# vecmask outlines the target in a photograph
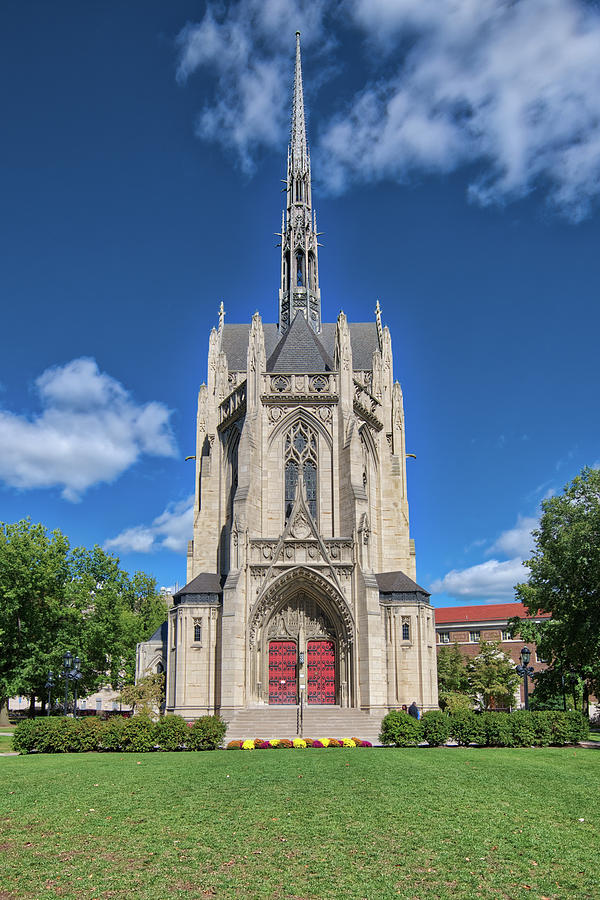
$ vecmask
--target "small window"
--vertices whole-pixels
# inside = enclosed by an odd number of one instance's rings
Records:
[[[442,644],[446,644],[450,643],[450,633],[448,632],[440,632],[439,635],[439,642]]]
[[[470,631],[469,636],[469,641],[474,643],[478,643],[480,640],[480,631]]]
[[[201,625],[197,624],[195,625],[194,626],[194,642],[199,643],[201,642],[202,636],[202,629]]]
[[[504,642],[511,641],[512,639],[511,632],[508,630],[502,630],[501,635],[501,640]]]
[[[405,622],[402,625],[402,639],[407,641],[410,640],[410,628],[409,623]]]
[[[543,664],[547,664],[547,660],[541,657],[536,649],[534,656],[535,662]]]
[[[81,710],[85,710],[87,705],[86,699],[82,699],[80,702],[80,708]]]
[[[114,711],[118,711],[119,706],[117,701],[113,699],[112,704],[112,710]]]
[[[95,704],[96,706],[96,711],[98,712],[102,711],[102,701],[101,699],[97,699]]]

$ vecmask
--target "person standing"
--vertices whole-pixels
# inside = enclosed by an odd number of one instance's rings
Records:
[[[413,701],[408,709],[408,714],[417,720],[420,719],[420,712],[415,700]]]

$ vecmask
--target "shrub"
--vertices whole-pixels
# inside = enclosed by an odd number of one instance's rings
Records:
[[[227,726],[226,722],[218,715],[200,717],[194,722],[187,737],[187,745],[189,749],[200,751],[209,750],[214,750],[221,746],[225,737]]]
[[[322,741],[317,739],[313,741],[312,748],[315,749],[323,749],[325,746]]]
[[[296,749],[306,749],[307,745],[305,740],[301,738],[297,738],[293,740],[293,747]]]
[[[105,725],[98,719],[94,717],[72,721],[73,734],[73,744],[77,743],[76,749],[80,752],[89,752],[96,751],[101,747],[102,735]]]
[[[307,748],[312,748],[314,744],[314,743],[313,739],[309,738],[305,738],[305,743]]]
[[[361,746],[363,747],[370,748],[373,746],[371,742],[366,740],[361,742]]]
[[[282,739],[279,741],[278,748],[281,749],[290,749],[294,746],[293,745],[291,741],[287,739]]]
[[[459,710],[450,717],[450,735],[460,745],[466,746],[472,743],[481,744],[485,744],[486,740],[486,735],[483,717],[469,710]]]
[[[473,706],[472,698],[469,695],[458,692],[447,691],[439,693],[439,704],[442,710],[450,714],[453,714],[461,710],[468,711],[472,710]]]
[[[254,741],[255,748],[257,748],[261,745],[265,743],[265,739],[261,738],[256,738]]]
[[[254,740],[250,739],[243,741],[241,748],[243,750],[250,751],[254,751],[255,747],[254,742]]]
[[[333,748],[333,749],[341,747],[341,743],[337,739],[331,738],[328,741],[328,748]]]
[[[145,715],[138,715],[124,721],[125,725],[122,735],[122,745],[121,749],[126,752],[149,752],[155,749],[157,741],[157,727],[150,717]]]
[[[517,710],[508,715],[512,727],[513,743],[514,746],[533,746],[536,742],[536,731],[532,713],[524,710]]]
[[[540,746],[546,746],[550,744],[552,740],[552,729],[551,724],[546,713],[541,711],[535,711],[530,713],[532,727],[534,731],[534,744]]]
[[[585,740],[589,737],[589,719],[579,711],[573,710],[564,713],[569,734],[569,742],[574,743]]]
[[[178,715],[169,714],[160,718],[156,725],[156,742],[161,750],[166,751],[175,751],[183,748],[187,741],[190,735],[191,729],[182,717]]]
[[[259,744],[256,748],[257,749],[269,749],[270,745],[268,741],[263,741],[263,742]]]
[[[231,740],[227,745],[227,750],[232,750],[241,749],[242,745],[243,742],[239,740]]]
[[[355,748],[357,745],[354,739],[348,738],[344,738],[342,741],[342,746],[345,748]]]
[[[279,739],[273,739],[268,742],[269,744],[269,748],[272,749],[277,749],[277,746],[278,748],[280,742]]]
[[[431,710],[424,713],[422,718],[423,738],[432,747],[444,745],[449,738],[450,732],[450,724],[449,717],[439,710]]]
[[[397,710],[393,710],[386,715],[382,721],[379,739],[384,744],[393,744],[398,747],[404,747],[415,746],[422,740],[423,728],[421,721],[414,718],[405,712]]]
[[[510,747],[515,745],[511,720],[511,715],[506,713],[491,711],[482,715],[481,717],[485,730],[485,742],[488,746],[505,747]]]
[[[124,734],[128,724],[129,719],[118,717],[112,717],[102,725],[100,740],[101,749],[108,751],[117,751],[122,749],[124,742]]]
[[[27,719],[22,719],[16,726],[13,733],[12,746],[14,750],[21,754],[26,754],[31,752],[36,749],[36,724],[41,720]]]
[[[323,748],[327,748],[329,744],[329,740],[331,739],[326,738],[322,738],[321,740],[320,738],[320,743]]]

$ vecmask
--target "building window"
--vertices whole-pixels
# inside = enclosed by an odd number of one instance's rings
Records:
[[[202,636],[202,628],[200,624],[195,624],[194,627],[194,642],[199,643],[201,642]]]
[[[310,514],[316,521],[317,511],[317,439],[313,431],[303,422],[299,421],[294,424],[287,433],[285,441],[285,521],[289,519],[294,501],[299,472],[302,471],[307,503]]]
[[[96,712],[98,712],[102,711],[102,700],[100,699],[96,699],[95,705],[96,707]]]
[[[501,638],[502,642],[506,642],[512,640],[511,632],[508,630],[502,630],[501,634]]]
[[[469,634],[469,641],[474,643],[478,643],[480,640],[480,631],[470,631]]]
[[[439,642],[442,644],[449,644],[450,642],[450,633],[448,632],[440,632],[439,635]]]
[[[536,663],[547,664],[547,660],[541,657],[536,649],[534,653],[534,658]]]
[[[80,709],[82,710],[86,710],[87,704],[87,703],[86,699],[82,699],[80,702]]]
[[[407,641],[410,640],[410,626],[408,622],[403,622],[402,627],[402,639]]]

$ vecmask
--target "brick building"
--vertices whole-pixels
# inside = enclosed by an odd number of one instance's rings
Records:
[[[500,642],[501,649],[516,663],[520,662],[520,653],[524,643],[520,638],[511,638],[508,629],[508,620],[513,617],[527,618],[538,623],[550,618],[549,614],[542,613],[535,617],[529,616],[523,604],[516,602],[508,603],[439,608],[435,610],[435,622],[437,653],[443,647],[457,643],[463,655],[473,657],[478,654],[480,640]],[[538,658],[535,643],[529,642],[527,645],[531,651],[530,664],[535,672],[543,670],[547,667],[545,662]],[[521,703],[523,703],[523,685],[521,684]],[[531,693],[534,686],[530,680],[529,687]]]

